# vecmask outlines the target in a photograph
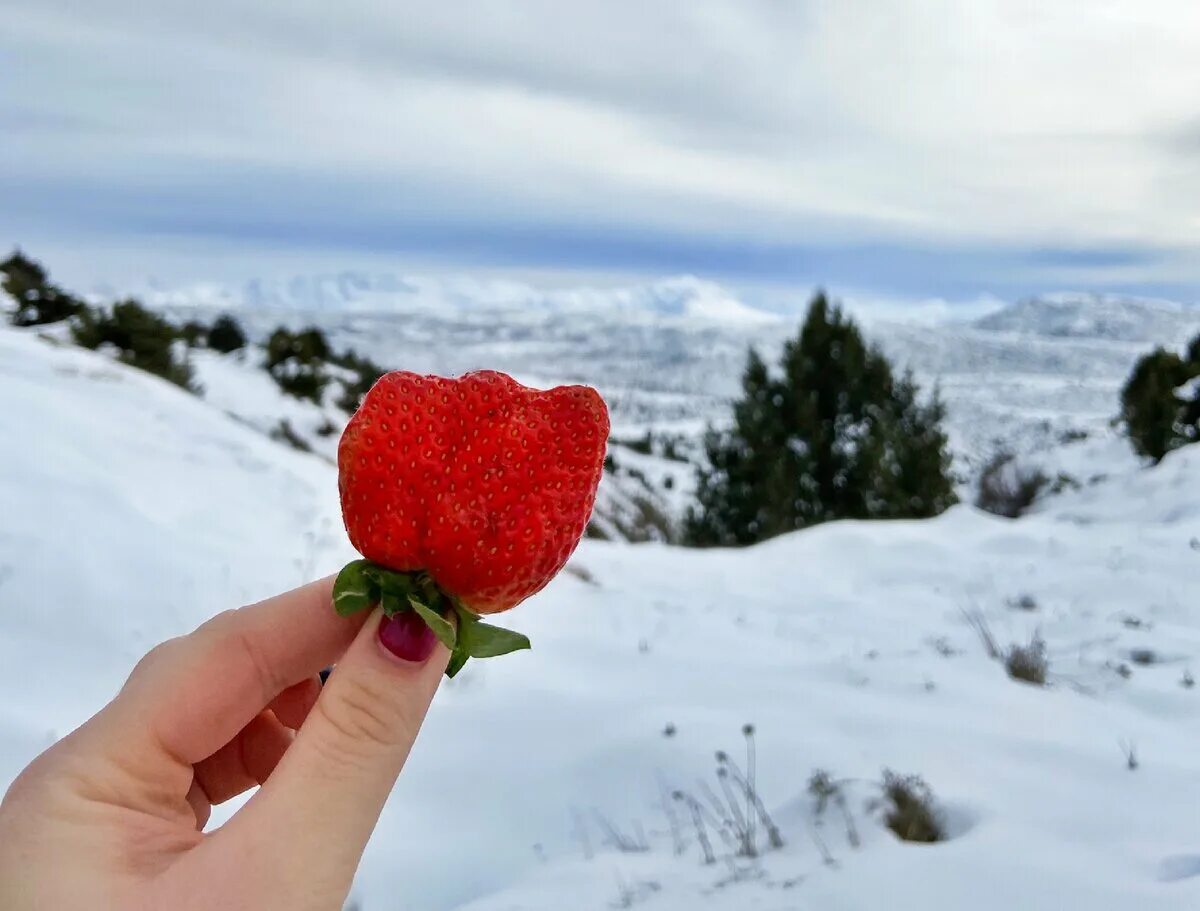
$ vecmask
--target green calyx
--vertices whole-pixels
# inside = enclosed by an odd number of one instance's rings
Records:
[[[415,612],[452,654],[446,671],[447,677],[454,677],[471,657],[479,658],[492,657],[532,647],[524,635],[483,622],[479,615],[468,609],[458,598],[443,592],[426,572],[396,572],[362,558],[347,564],[338,575],[333,591],[333,605],[339,616],[348,616],[379,604],[388,618],[407,611]],[[457,617],[457,627],[447,619],[451,612]]]

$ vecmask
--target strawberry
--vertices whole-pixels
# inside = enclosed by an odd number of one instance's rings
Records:
[[[366,559],[351,564],[339,575],[334,602],[342,614],[379,602],[389,614],[414,609],[455,653],[451,663],[451,677],[471,655],[480,657],[529,646],[525,637],[481,622],[478,615],[506,611],[543,588],[561,569],[578,544],[589,520],[602,470],[609,427],[606,405],[591,387],[569,386],[542,391],[524,387],[505,374],[484,370],[453,379],[398,371],[385,375],[371,389],[343,433],[338,450],[339,482],[344,522],[352,544]],[[458,631],[441,616],[452,609],[458,614]]]

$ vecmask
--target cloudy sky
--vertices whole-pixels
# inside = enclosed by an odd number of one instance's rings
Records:
[[[19,243],[73,281],[124,280],[154,274],[181,280],[369,264],[447,271],[500,270],[562,276],[698,274],[736,284],[827,285],[909,295],[1015,295],[1043,289],[1107,289],[1200,298],[1200,5],[1191,0],[639,0],[518,0],[424,3],[401,0],[0,0],[0,243]]]

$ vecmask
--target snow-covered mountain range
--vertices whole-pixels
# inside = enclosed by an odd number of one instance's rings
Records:
[[[239,284],[201,283],[172,287],[153,281],[117,290],[110,287],[96,288],[91,296],[103,299],[130,294],[155,307],[185,306],[223,309],[345,313],[426,313],[447,315],[461,311],[527,311],[577,314],[591,312],[649,317],[690,318],[720,323],[757,324],[776,321],[775,316],[748,306],[717,284],[686,275],[635,286],[609,288],[591,287],[544,289],[517,281],[456,276],[402,276],[394,274],[347,271],[331,274],[301,275],[275,279],[253,278]]]

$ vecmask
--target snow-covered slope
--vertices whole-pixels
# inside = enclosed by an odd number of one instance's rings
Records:
[[[1200,692],[1181,683],[1200,658],[1200,446],[1174,453],[1157,469],[1115,469],[1107,479],[1054,499],[1039,514],[1009,523],[962,506],[928,522],[834,523],[741,551],[697,551],[585,541],[565,574],[512,617],[534,641],[534,651],[472,668],[444,688],[368,853],[355,891],[361,907],[541,911],[639,905],[668,911],[814,908],[1045,909],[1191,909],[1200,904],[1200,753],[1195,748]],[[38,682],[0,700],[0,788],[35,752],[93,712],[146,648],[220,610],[334,569],[350,556],[338,527],[335,470],[321,458],[293,452],[223,414],[221,408],[87,352],[52,345],[31,334],[0,330],[0,652],[9,680]],[[787,843],[755,863],[728,857],[704,867],[693,836],[677,857],[661,805],[661,787],[695,790],[718,747],[740,756],[742,724],[757,724],[759,788]],[[926,776],[956,837],[935,847],[899,844],[868,807],[883,766]],[[961,610],[979,610],[1003,646],[1042,634],[1050,652],[1050,687],[1015,683],[985,653]],[[862,847],[850,848],[837,817],[817,820],[804,783],[816,766],[844,778]],[[647,851],[629,855],[604,845],[602,818],[625,833],[644,832]],[[469,783],[469,799],[446,804],[446,782]],[[1135,743],[1140,768],[1129,771],[1118,741]],[[834,861],[823,862],[814,830]]]
[[[83,350],[45,341],[32,334],[3,329],[0,336],[0,660],[17,681],[38,681],[36,696],[26,687],[20,699],[0,699],[0,780],[10,779],[28,753],[81,722],[85,703],[115,692],[136,658],[154,643],[185,630],[224,607],[256,599],[334,568],[348,556],[330,466],[289,450],[164,381]]]

